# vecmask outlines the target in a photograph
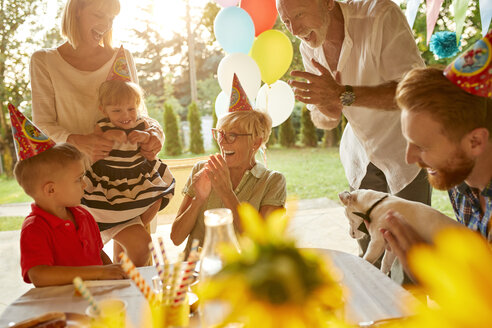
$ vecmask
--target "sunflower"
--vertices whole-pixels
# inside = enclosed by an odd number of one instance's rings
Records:
[[[415,309],[416,315],[395,326],[398,327],[441,328],[469,328],[492,327],[492,251],[489,244],[477,233],[467,229],[459,229],[453,228],[444,230],[437,235],[433,246],[425,245],[416,246],[409,252],[409,264],[422,286],[423,290],[436,304],[432,306],[426,306],[421,303],[414,303],[409,305]]]
[[[223,250],[225,261],[224,268],[212,279],[204,284],[200,289],[202,301],[213,300],[222,300],[230,305],[231,311],[223,324],[238,322],[243,323],[245,327],[290,327],[294,328],[311,327],[345,327],[344,323],[337,319],[337,314],[343,313],[343,290],[338,281],[338,275],[326,259],[312,252],[296,248],[293,241],[285,238],[284,234],[288,220],[284,210],[275,211],[264,221],[259,214],[250,204],[242,203],[238,210],[245,233],[240,238],[241,250],[240,254],[227,248]]]

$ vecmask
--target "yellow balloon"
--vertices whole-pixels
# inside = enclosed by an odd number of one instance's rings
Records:
[[[261,74],[261,78],[265,83],[270,84],[276,81],[284,75],[290,66],[293,56],[293,50],[292,43],[286,35],[280,31],[276,30],[267,30],[259,35],[254,42],[249,55],[255,60],[260,69]]]

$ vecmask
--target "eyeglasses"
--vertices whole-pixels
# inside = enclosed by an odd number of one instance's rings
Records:
[[[224,142],[229,144],[234,143],[237,137],[240,136],[252,136],[252,134],[246,134],[230,133],[226,133],[225,131],[218,129],[212,128],[212,134],[214,139],[219,143],[220,143]]]

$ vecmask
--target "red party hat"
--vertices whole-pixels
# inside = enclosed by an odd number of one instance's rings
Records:
[[[18,160],[23,160],[32,157],[49,149],[55,146],[55,142],[43,133],[14,106],[9,103],[8,107],[10,114],[12,132]]]
[[[245,92],[241,85],[239,80],[236,74],[234,72],[233,83],[231,93],[229,111],[230,112],[249,110],[253,109]]]
[[[444,71],[444,75],[452,82],[464,90],[472,94],[484,97],[492,97],[492,29],[485,37],[477,41],[474,45],[448,65]]]
[[[113,80],[118,80],[126,82],[132,82],[130,69],[128,63],[123,46],[121,46],[111,67],[107,77],[106,81]]]

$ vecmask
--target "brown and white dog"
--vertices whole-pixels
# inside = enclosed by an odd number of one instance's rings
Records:
[[[420,234],[425,241],[431,243],[436,233],[442,229],[449,226],[464,227],[456,221],[427,205],[417,202],[407,200],[385,193],[369,190],[361,189],[351,192],[346,191],[339,193],[339,197],[345,208],[345,214],[349,221],[350,227],[350,234],[352,238],[358,239],[362,238],[367,231],[371,237],[367,250],[363,258],[373,264],[381,255],[385,249],[386,242],[380,230],[381,228],[388,229],[387,222],[384,218],[390,209],[401,214],[406,221],[411,226]],[[389,272],[396,256],[391,252],[386,249],[381,266],[381,271],[386,274]],[[365,228],[364,219],[370,222],[369,229]]]

